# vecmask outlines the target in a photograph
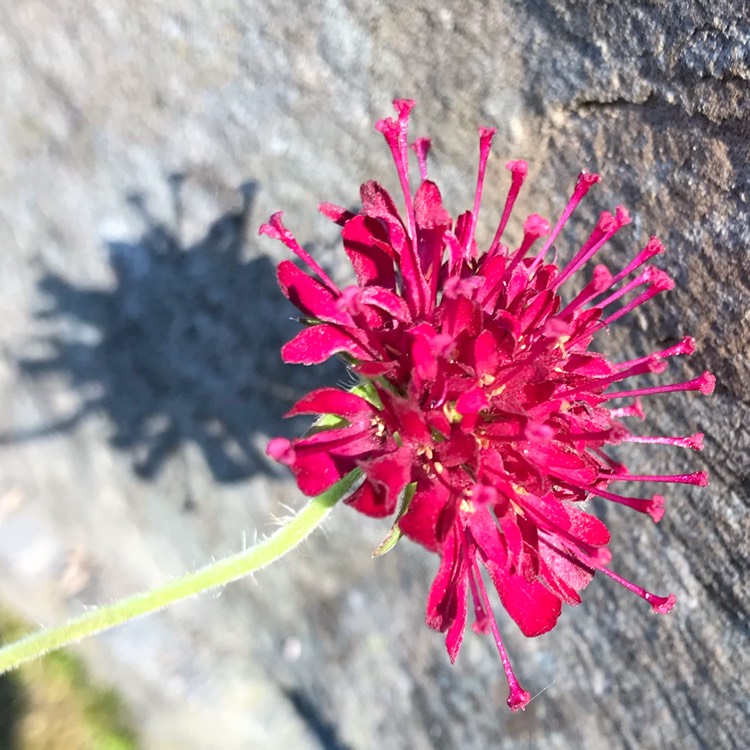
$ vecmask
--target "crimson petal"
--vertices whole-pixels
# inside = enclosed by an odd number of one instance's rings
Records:
[[[338,327],[328,324],[321,324],[304,329],[300,332],[289,342],[282,347],[282,358],[286,363],[311,365],[321,363],[338,353],[346,353],[358,359],[367,360],[372,358],[365,349],[349,335]]]

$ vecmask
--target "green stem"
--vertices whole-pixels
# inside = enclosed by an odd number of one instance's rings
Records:
[[[52,651],[68,646],[85,638],[213,588],[221,587],[262,568],[280,558],[301,543],[326,517],[335,504],[348,493],[359,478],[359,472],[354,471],[321,495],[310,500],[307,505],[270,537],[249,549],[210,564],[192,573],[153,589],[89,611],[58,627],[35,632],[0,649],[0,675]]]

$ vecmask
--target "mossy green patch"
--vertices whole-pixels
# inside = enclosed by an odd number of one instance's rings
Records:
[[[53,653],[23,666],[14,672],[0,677],[0,749],[5,750],[138,750],[134,735],[127,725],[119,699],[113,691],[100,688],[91,683],[81,662],[69,653],[62,651]],[[27,629],[15,618],[0,609],[0,643],[13,640],[25,634]]]

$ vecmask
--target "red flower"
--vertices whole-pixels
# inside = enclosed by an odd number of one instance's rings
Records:
[[[552,228],[536,214],[525,220],[523,242],[515,250],[503,244],[504,229],[528,169],[525,161],[510,161],[511,185],[496,234],[488,249],[480,253],[475,238],[484,174],[494,130],[481,128],[478,178],[473,208],[453,220],[443,207],[439,188],[426,177],[427,138],[414,141],[422,180],[414,196],[410,189],[407,130],[412,101],[396,99],[397,118],[377,123],[393,153],[406,206],[403,218],[390,195],[375,181],[361,186],[362,209],[357,215],[326,203],[320,210],[342,227],[343,246],[353,266],[358,284],[341,290],[286,229],[278,212],[259,231],[284,242],[307,266],[311,274],[284,260],[277,271],[283,292],[301,311],[308,326],[281,350],[286,362],[317,364],[338,353],[363,383],[353,393],[327,387],[307,395],[288,414],[327,414],[310,435],[293,441],[274,439],[267,453],[291,467],[304,494],[319,494],[353,470],[360,469],[365,479],[346,502],[371,517],[398,514],[388,548],[402,533],[442,556],[428,599],[427,625],[445,633],[450,659],[455,660],[463,639],[470,593],[478,632],[492,632],[510,685],[509,707],[522,709],[530,700],[512,672],[491,608],[483,568],[509,614],[528,637],[553,629],[564,604],[575,605],[597,569],[622,584],[663,613],[672,609],[675,596],[657,597],[610,571],[609,532],[602,522],[580,508],[591,495],[626,505],[659,521],[664,512],[662,495],[636,499],[611,491],[610,484],[633,481],[706,485],[706,472],[669,476],[635,476],[605,453],[606,446],[624,442],[664,443],[701,450],[702,435],[650,438],[633,436],[621,419],[644,416],[639,397],[678,390],[712,391],[715,379],[708,373],[684,383],[626,389],[620,384],[631,376],[664,371],[669,357],[694,351],[691,337],[651,356],[617,363],[588,348],[594,337],[637,306],[674,285],[666,274],[647,263],[664,248],[655,237],[625,268],[613,274],[603,264],[595,267],[590,280],[576,296],[563,302],[562,288],[630,218],[623,207],[603,213],[583,246],[561,268],[549,258],[551,248],[576,206],[600,177],[582,172],[563,214]]]

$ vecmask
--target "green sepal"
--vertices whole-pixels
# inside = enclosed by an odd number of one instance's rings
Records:
[[[349,424],[348,420],[333,414],[322,414],[315,421],[307,433],[308,436],[326,430],[341,428]],[[378,409],[382,409],[382,403],[374,386],[370,381],[362,381],[349,390],[352,393],[367,401]]]
[[[347,426],[349,424],[348,420],[333,414],[323,414],[318,417],[311,427],[307,434],[310,435],[326,430],[334,429]]]
[[[381,411],[383,408],[382,402],[376,389],[372,382],[368,380],[362,380],[362,381],[349,390],[350,392],[367,401]]]
[[[363,483],[365,479],[364,473],[360,468],[355,468],[346,475],[323,494],[331,499],[329,504],[334,505],[340,501],[348,499]]]
[[[372,557],[378,557],[383,555],[390,551],[396,545],[403,535],[399,525],[399,521],[407,511],[416,491],[416,482],[412,482],[406,486],[402,494],[400,506],[395,520],[389,532],[383,541],[372,554]]]

